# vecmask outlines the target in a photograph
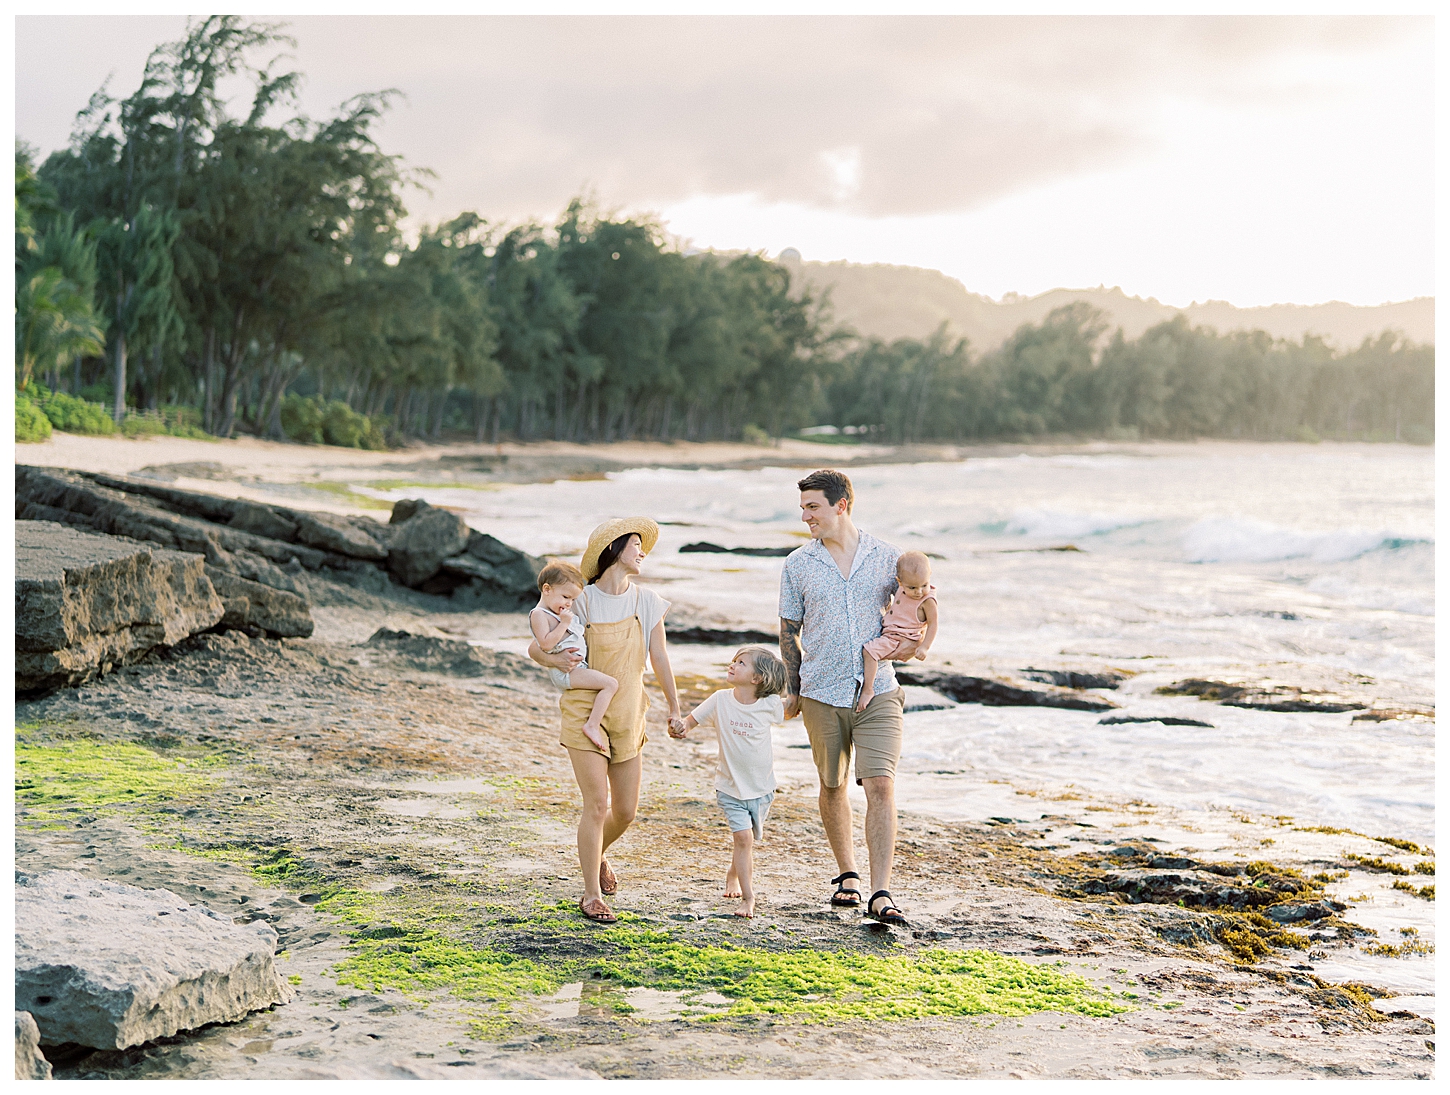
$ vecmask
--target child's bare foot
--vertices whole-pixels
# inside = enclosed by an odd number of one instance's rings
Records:
[[[608,752],[608,742],[599,723],[587,722],[583,728],[583,732],[587,739],[600,749]]]
[[[734,912],[734,916],[742,918],[753,918],[754,896],[743,899],[739,907]]]
[[[729,873],[725,881],[725,887],[723,896],[727,898],[741,897],[741,890],[738,878],[733,873]]]

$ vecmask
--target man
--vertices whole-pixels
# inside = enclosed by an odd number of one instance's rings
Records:
[[[787,668],[786,718],[803,715],[820,781],[819,810],[838,868],[832,905],[858,908],[862,894],[849,880],[857,880],[851,809],[846,778],[854,750],[856,779],[868,800],[865,826],[871,887],[865,913],[883,923],[905,927],[906,920],[888,893],[896,832],[894,775],[902,744],[904,703],[891,662],[882,663],[873,683],[874,698],[859,712],[855,710],[863,671],[862,645],[881,634],[882,611],[894,592],[899,549],[858,530],[850,517],[854,496],[850,478],[836,470],[820,470],[799,481],[801,515],[813,540],[786,558],[780,584],[780,649]]]

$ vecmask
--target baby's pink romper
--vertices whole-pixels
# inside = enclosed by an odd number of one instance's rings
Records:
[[[918,607],[935,600],[935,586],[929,586],[927,595],[919,601],[908,600],[901,589],[896,593],[883,621],[882,635],[864,644],[863,650],[879,662],[890,660],[904,651],[911,649],[923,639],[927,624],[918,619]]]

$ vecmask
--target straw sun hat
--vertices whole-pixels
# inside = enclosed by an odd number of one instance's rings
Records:
[[[647,553],[652,550],[658,540],[659,528],[654,521],[644,517],[614,518],[595,528],[591,533],[579,567],[587,581],[595,579],[600,555],[609,544],[622,535],[632,533],[640,535],[643,550]]]

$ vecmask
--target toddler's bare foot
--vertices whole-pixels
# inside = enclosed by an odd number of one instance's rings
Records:
[[[608,753],[608,746],[607,739],[598,723],[586,722],[583,728],[583,732],[587,739],[600,749]]]
[[[723,896],[727,898],[741,897],[741,890],[739,880],[732,874],[727,874]]]
[[[753,918],[754,899],[753,896],[749,898],[743,899],[739,907],[735,910],[734,916],[744,918]]]

